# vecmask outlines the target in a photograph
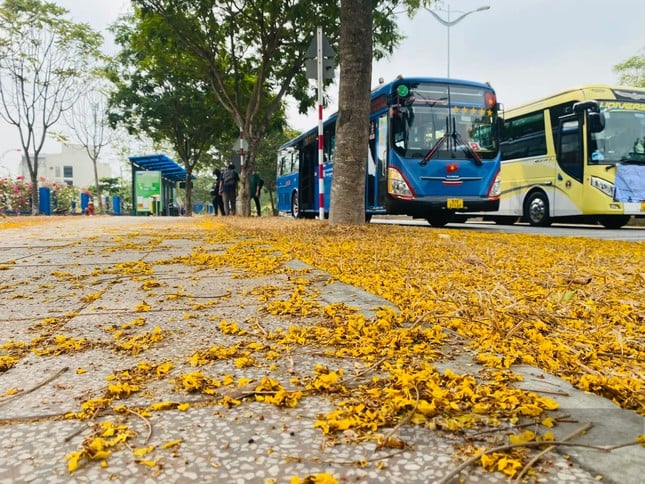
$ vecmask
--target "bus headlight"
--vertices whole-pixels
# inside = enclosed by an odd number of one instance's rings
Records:
[[[414,194],[401,174],[397,169],[389,167],[388,170],[388,193],[393,196],[401,198],[413,198]]]
[[[491,186],[488,193],[488,196],[492,198],[499,197],[501,194],[501,178],[499,172],[498,172],[496,176],[494,181]]]
[[[590,182],[592,186],[601,191],[608,196],[613,198],[614,190],[614,185],[611,183],[601,178],[596,177],[592,176]]]

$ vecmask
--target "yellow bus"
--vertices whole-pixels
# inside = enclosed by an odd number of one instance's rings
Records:
[[[501,148],[501,193],[499,211],[483,213],[484,220],[492,220],[501,224],[510,224],[523,220],[534,226],[548,226],[554,222],[599,223],[607,228],[619,228],[627,224],[632,216],[645,217],[645,89],[630,87],[614,87],[603,85],[590,85],[565,91],[506,111],[500,144]]]

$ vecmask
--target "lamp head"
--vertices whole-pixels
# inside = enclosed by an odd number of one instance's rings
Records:
[[[483,6],[477,9],[476,11],[482,11],[490,9],[490,6],[486,5],[488,6]]]

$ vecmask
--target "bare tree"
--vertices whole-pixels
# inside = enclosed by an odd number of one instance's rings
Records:
[[[68,11],[55,4],[36,0],[5,0],[0,9],[0,118],[18,129],[21,144],[29,172],[32,186],[32,213],[37,214],[39,210],[38,195],[38,159],[51,126],[59,122],[63,113],[71,108],[79,96],[82,79],[99,55],[99,47],[102,43],[102,37],[85,24],[74,23],[64,18]]]
[[[71,131],[71,138],[85,150],[92,162],[94,175],[95,192],[99,200],[99,211],[104,212],[103,199],[98,174],[98,160],[105,147],[114,140],[114,132],[110,129],[108,119],[108,97],[105,91],[100,85],[100,81],[96,81],[87,91],[83,93],[71,109],[64,114],[64,121]]]

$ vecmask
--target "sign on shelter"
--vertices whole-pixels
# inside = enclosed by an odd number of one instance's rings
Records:
[[[137,171],[135,174],[135,185],[136,207],[136,212],[143,212],[158,213],[159,209],[157,204],[161,199],[161,171]]]

